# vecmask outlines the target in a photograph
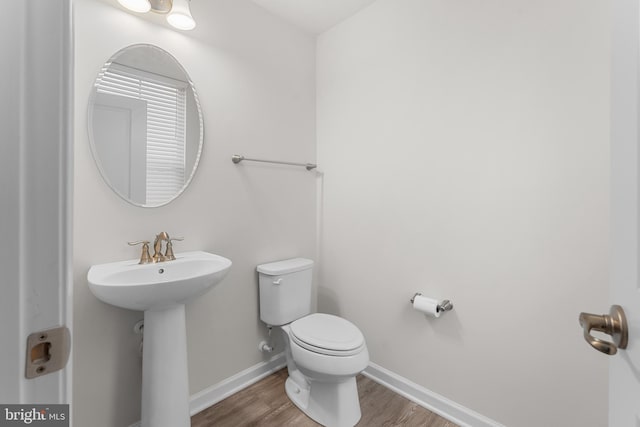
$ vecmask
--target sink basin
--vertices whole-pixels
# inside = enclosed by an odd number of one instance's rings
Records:
[[[203,294],[225,277],[232,264],[229,259],[202,251],[195,251],[182,253],[176,256],[176,260],[158,263],[140,265],[137,260],[133,260],[96,265],[91,267],[87,277],[91,291],[98,299],[109,304],[120,307],[135,310],[161,309],[176,304],[182,304]]]
[[[173,261],[140,265],[137,260],[109,263],[91,266],[87,276],[90,289],[98,299],[109,304],[128,309],[144,311],[144,341],[142,382],[141,427],[190,427],[190,400],[188,378],[185,303],[203,294],[224,278],[233,263],[229,259],[202,251],[180,253]]]

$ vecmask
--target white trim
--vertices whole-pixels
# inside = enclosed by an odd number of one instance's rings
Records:
[[[506,427],[501,424],[463,406],[425,388],[370,361],[363,374],[374,381],[388,388],[398,394],[439,415],[457,424],[461,427]],[[192,416],[210,407],[232,395],[246,388],[286,366],[285,353],[279,353],[268,360],[250,367],[226,379],[191,396],[190,401],[190,415]],[[128,427],[140,427],[142,423],[138,421]]]
[[[63,276],[60,283],[62,295],[61,299],[62,323],[66,325],[70,332],[72,349],[74,343],[73,311],[74,290],[73,247],[74,166],[74,119],[75,99],[74,88],[75,76],[74,71],[75,61],[74,6],[73,1],[65,0],[63,9],[65,30],[63,38],[63,54],[64,58],[63,67],[63,72],[66,78],[64,95],[64,102],[67,107],[67,113],[64,118],[64,134],[62,138],[66,141],[61,154],[61,186],[66,193],[65,202],[61,207],[62,211],[60,225],[62,238],[60,251],[63,255],[62,264]],[[70,412],[73,412],[73,370],[74,352],[71,350],[64,372],[66,372],[63,380],[62,401],[69,404]],[[69,426],[74,427],[72,414],[70,414]]]
[[[5,184],[0,192],[3,205],[0,211],[0,219],[5,227],[0,227],[0,240],[12,243],[0,251],[0,268],[3,273],[3,293],[0,303],[0,333],[3,343],[0,353],[0,401],[16,403],[71,404],[72,370],[71,362],[62,370],[31,379],[25,378],[26,340],[30,333],[65,325],[71,329],[72,307],[72,245],[73,89],[73,33],[72,0],[59,0],[44,2],[28,0],[10,3],[7,13],[14,17],[0,32],[5,61],[1,73],[4,98],[0,107],[0,127],[5,137],[0,158],[0,180]],[[46,259],[45,263],[30,261]]]
[[[423,387],[372,362],[370,362],[363,374],[374,381],[390,389],[396,393],[441,416],[446,419],[455,423],[462,427],[504,427],[503,425],[442,396]]]
[[[286,363],[284,353],[279,353],[267,361],[259,363],[240,372],[191,396],[190,403],[190,412],[192,416],[208,408],[243,389],[257,382],[271,374],[285,367]]]

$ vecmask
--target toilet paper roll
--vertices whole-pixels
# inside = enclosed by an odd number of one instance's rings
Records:
[[[413,308],[418,311],[422,312],[432,317],[438,318],[442,314],[438,310],[438,306],[440,305],[441,301],[431,298],[426,297],[419,295],[415,295],[413,303]]]

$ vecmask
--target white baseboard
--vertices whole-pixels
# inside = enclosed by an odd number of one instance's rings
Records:
[[[503,425],[465,407],[425,388],[374,363],[370,362],[363,374],[373,380],[392,390],[398,394],[439,415],[457,424],[462,427],[504,427]]]
[[[284,353],[279,353],[267,361],[259,363],[240,372],[218,383],[191,396],[190,401],[190,412],[192,416],[213,405],[219,402],[233,394],[253,384],[286,366],[286,362]]]
[[[505,426],[423,387],[374,363],[370,362],[363,374],[400,395],[437,414],[463,427],[505,427]],[[190,401],[190,412],[192,416],[210,407],[237,392],[255,383],[286,366],[286,361],[283,353],[279,353],[267,361],[259,363],[191,396]],[[139,421],[128,427],[140,427]]]

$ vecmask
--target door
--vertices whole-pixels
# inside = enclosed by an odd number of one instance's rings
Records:
[[[96,161],[101,169],[103,176],[116,191],[127,200],[143,205],[147,203],[147,102],[139,99],[101,93],[97,93],[93,100],[93,108],[89,110],[89,134],[96,140],[92,141],[94,150],[97,155]],[[129,164],[123,165],[123,159],[128,160]]]
[[[33,346],[35,352],[27,351],[27,337],[33,333],[70,325],[71,237],[72,101],[72,36],[71,0],[25,0],[13,2],[3,2],[2,23],[0,27],[0,45],[2,49],[0,123],[3,138],[0,144],[0,280],[0,404],[47,404],[70,403],[71,368],[56,370],[48,363],[57,353],[51,347],[52,334],[38,333],[41,343]],[[28,357],[37,364],[38,376],[27,379]]]
[[[640,8],[637,0],[616,0],[612,3],[613,9],[612,35],[611,138],[611,210],[610,303],[621,305],[626,314],[629,331],[628,347],[610,358],[609,427],[640,427],[640,315],[639,246],[640,242],[639,177],[639,146],[640,64],[639,60],[640,44]]]

